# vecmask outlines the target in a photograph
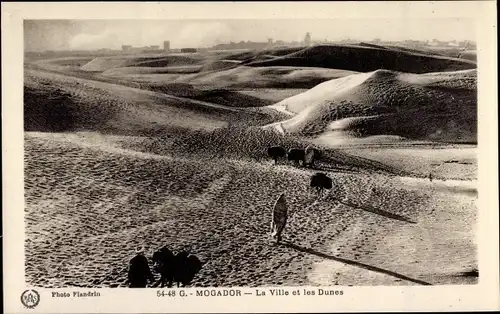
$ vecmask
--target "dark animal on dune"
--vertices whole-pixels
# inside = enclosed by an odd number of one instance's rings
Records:
[[[331,189],[333,186],[332,179],[329,177],[324,173],[315,173],[311,178],[310,186],[311,188],[315,188],[318,194],[322,193],[324,189]]]
[[[284,158],[286,155],[286,151],[283,147],[279,146],[271,146],[273,147],[268,147],[267,151],[269,156],[274,159],[275,163],[276,165],[278,161],[278,158]]]
[[[294,161],[296,164],[301,165],[301,164],[304,165],[305,155],[305,150],[303,149],[290,149],[287,154],[287,157],[289,161]]]
[[[197,273],[201,270],[202,266],[201,262],[195,255],[191,255],[186,251],[180,251],[175,257],[174,266],[175,270],[174,275],[174,280],[177,284],[177,288],[181,284],[185,286],[191,283]]]
[[[161,287],[165,287],[166,282],[168,287],[172,286],[174,280],[175,268],[175,257],[173,253],[165,246],[159,250],[154,253],[152,258],[154,265],[153,267],[155,271],[160,273],[161,277],[158,283],[155,284],[155,286],[159,283],[161,283]]]
[[[186,275],[181,282],[184,286],[185,286],[191,283],[195,276],[202,268],[202,263],[197,256],[193,255],[188,256],[187,267],[187,271]]]
[[[150,270],[147,259],[142,253],[138,253],[137,255],[130,260],[128,275],[128,283],[130,288],[145,288],[149,279],[152,283],[155,280]]]

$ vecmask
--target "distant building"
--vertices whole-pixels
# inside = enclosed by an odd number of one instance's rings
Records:
[[[473,50],[477,49],[477,46],[475,42],[466,40],[465,41],[461,41],[458,43],[459,47],[460,47],[466,50]]]
[[[122,45],[122,52],[127,53],[156,53],[161,52],[160,47],[159,45],[153,45],[141,47],[134,47],[131,45]]]
[[[227,50],[248,49],[266,49],[274,45],[271,45],[269,39],[267,42],[263,42],[241,41],[239,43],[231,42],[227,44],[218,44],[211,48],[217,50]]]
[[[197,49],[195,48],[182,48],[181,51],[183,53],[193,53],[197,52]]]
[[[304,45],[306,46],[310,46],[311,44],[311,36],[309,32],[307,33],[306,34],[304,40]]]
[[[164,52],[169,52],[170,50],[170,41],[164,41],[163,44],[163,48]]]
[[[231,41],[228,43],[219,43],[209,49],[213,50],[241,50],[245,49],[260,50],[264,50],[272,48],[287,46],[288,47],[298,47],[303,46],[303,42],[301,41],[286,42],[282,40],[275,40],[271,38],[268,38],[267,41],[260,42],[246,41],[235,42]]]

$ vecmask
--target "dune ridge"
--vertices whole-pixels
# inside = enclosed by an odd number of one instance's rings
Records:
[[[265,123],[266,119],[274,119],[272,115],[261,112],[228,107],[201,101],[172,96],[120,85],[93,81],[54,74],[34,71],[25,71],[24,127],[26,131],[60,132],[65,131],[96,131],[121,134],[152,134],[178,128],[195,130],[199,129],[210,130],[232,124],[240,124]]]
[[[419,53],[400,50],[351,45],[319,45],[269,60],[251,62],[245,65],[250,66],[264,67],[267,66],[303,66],[331,68],[363,72],[367,72],[382,69],[412,73],[422,73],[440,71],[452,71],[476,68],[476,63],[468,60]]]
[[[287,111],[290,115],[296,114],[289,119],[270,126],[278,127],[286,132],[316,137],[326,136],[351,137],[363,137],[381,135],[398,136],[410,139],[445,141],[472,142],[476,141],[477,110],[476,87],[476,70],[422,74],[403,73],[385,70],[378,70],[373,72],[357,74],[323,83],[305,92],[279,102],[271,107]]]

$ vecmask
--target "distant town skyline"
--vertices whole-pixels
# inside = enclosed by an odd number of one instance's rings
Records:
[[[141,46],[162,45],[165,40],[170,41],[172,49],[187,47],[204,48],[223,43],[246,41],[267,42],[270,37],[275,41],[302,42],[306,34],[310,32],[312,41],[339,41],[349,39],[364,41],[370,41],[378,38],[383,41],[424,40],[459,41],[467,40],[476,41],[476,30],[474,20],[462,18],[422,19],[314,19],[217,20],[24,20],[25,51],[65,50],[121,49],[122,45]]]

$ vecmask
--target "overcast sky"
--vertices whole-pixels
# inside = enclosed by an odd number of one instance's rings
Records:
[[[421,40],[431,39],[448,40],[475,40],[476,33],[474,20],[461,18],[433,19],[339,19],[317,20],[296,19],[238,20],[24,20],[25,47],[27,51],[112,48],[119,50],[124,43],[135,46],[162,45],[163,40],[171,40],[171,48],[192,47],[204,47],[231,41],[265,41],[269,38],[287,41],[299,41],[303,39],[306,32],[310,32],[313,40],[339,40],[349,38],[359,40],[371,40],[378,37],[384,40],[402,40],[406,39]]]

